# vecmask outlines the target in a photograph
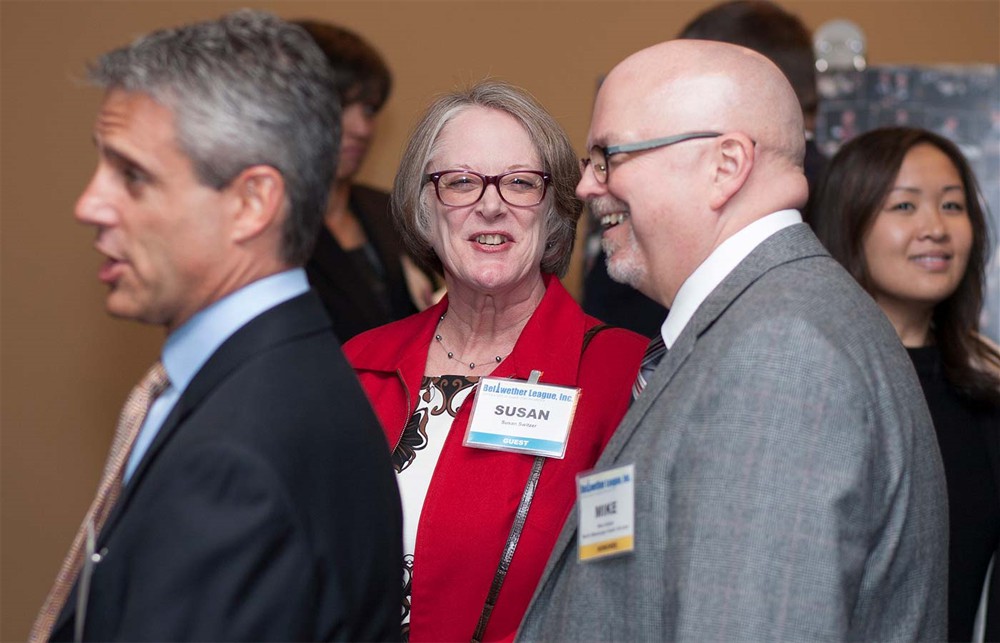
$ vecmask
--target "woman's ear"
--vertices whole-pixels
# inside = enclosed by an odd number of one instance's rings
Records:
[[[755,159],[756,145],[754,141],[744,134],[737,132],[723,135],[715,147],[716,161],[710,198],[710,207],[714,210],[719,210],[743,187],[753,167]]]
[[[233,239],[239,243],[255,238],[281,222],[285,217],[286,196],[284,178],[276,168],[266,165],[254,165],[243,170],[231,183],[229,188],[235,199],[237,211],[233,221]]]

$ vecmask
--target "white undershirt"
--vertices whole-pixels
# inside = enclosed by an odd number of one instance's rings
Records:
[[[768,238],[783,228],[803,222],[799,210],[789,209],[772,213],[751,223],[728,238],[713,251],[684,282],[678,291],[666,319],[661,327],[661,334],[668,349],[672,346],[699,307],[717,286],[758,246]]]

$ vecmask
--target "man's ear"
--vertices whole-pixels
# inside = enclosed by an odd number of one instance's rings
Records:
[[[234,241],[241,242],[254,238],[273,227],[277,223],[281,221],[286,199],[284,178],[276,168],[266,165],[255,165],[244,169],[230,184],[229,189],[236,200],[237,211],[233,221],[232,232]]]
[[[710,200],[710,205],[713,210],[719,210],[741,189],[746,182],[754,165],[755,157],[755,142],[744,134],[736,132],[724,135],[716,147],[716,163]]]

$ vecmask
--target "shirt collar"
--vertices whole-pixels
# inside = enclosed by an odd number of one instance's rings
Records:
[[[803,221],[798,210],[789,209],[772,213],[748,225],[734,234],[718,246],[683,283],[676,296],[666,319],[661,327],[661,334],[668,349],[671,347],[701,304],[722,281],[760,244],[775,233],[784,228]]]
[[[208,359],[222,343],[248,322],[270,308],[308,291],[309,285],[303,268],[296,268],[260,279],[224,297],[197,313],[169,336],[162,351],[162,361],[174,388],[183,391]]]

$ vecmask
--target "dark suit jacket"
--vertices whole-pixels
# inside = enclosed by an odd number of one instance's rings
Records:
[[[399,637],[401,546],[401,515],[397,490],[383,433],[352,371],[340,351],[318,298],[311,292],[274,307],[242,327],[214,353],[185,390],[135,472],[99,536],[96,548],[103,558],[94,568],[84,635],[85,640],[385,640]],[[56,623],[53,640],[72,640],[79,584]]]
[[[931,421],[913,367],[892,327],[872,300],[828,254],[805,224],[777,231],[744,259],[701,304],[618,427],[595,467],[635,464],[635,552],[588,563],[578,563],[576,506],[568,518],[518,634],[522,640],[718,641],[895,640],[941,640],[946,634],[947,514],[944,474]]]
[[[389,304],[385,306],[377,297],[368,281],[360,275],[347,252],[343,250],[326,227],[322,225],[312,256],[305,266],[310,283],[319,295],[333,322],[334,332],[342,343],[362,332],[408,316],[417,312],[407,289],[399,256],[405,252],[405,246],[391,219],[388,193],[355,184],[350,191],[350,207],[358,218],[384,270],[384,285]]]

